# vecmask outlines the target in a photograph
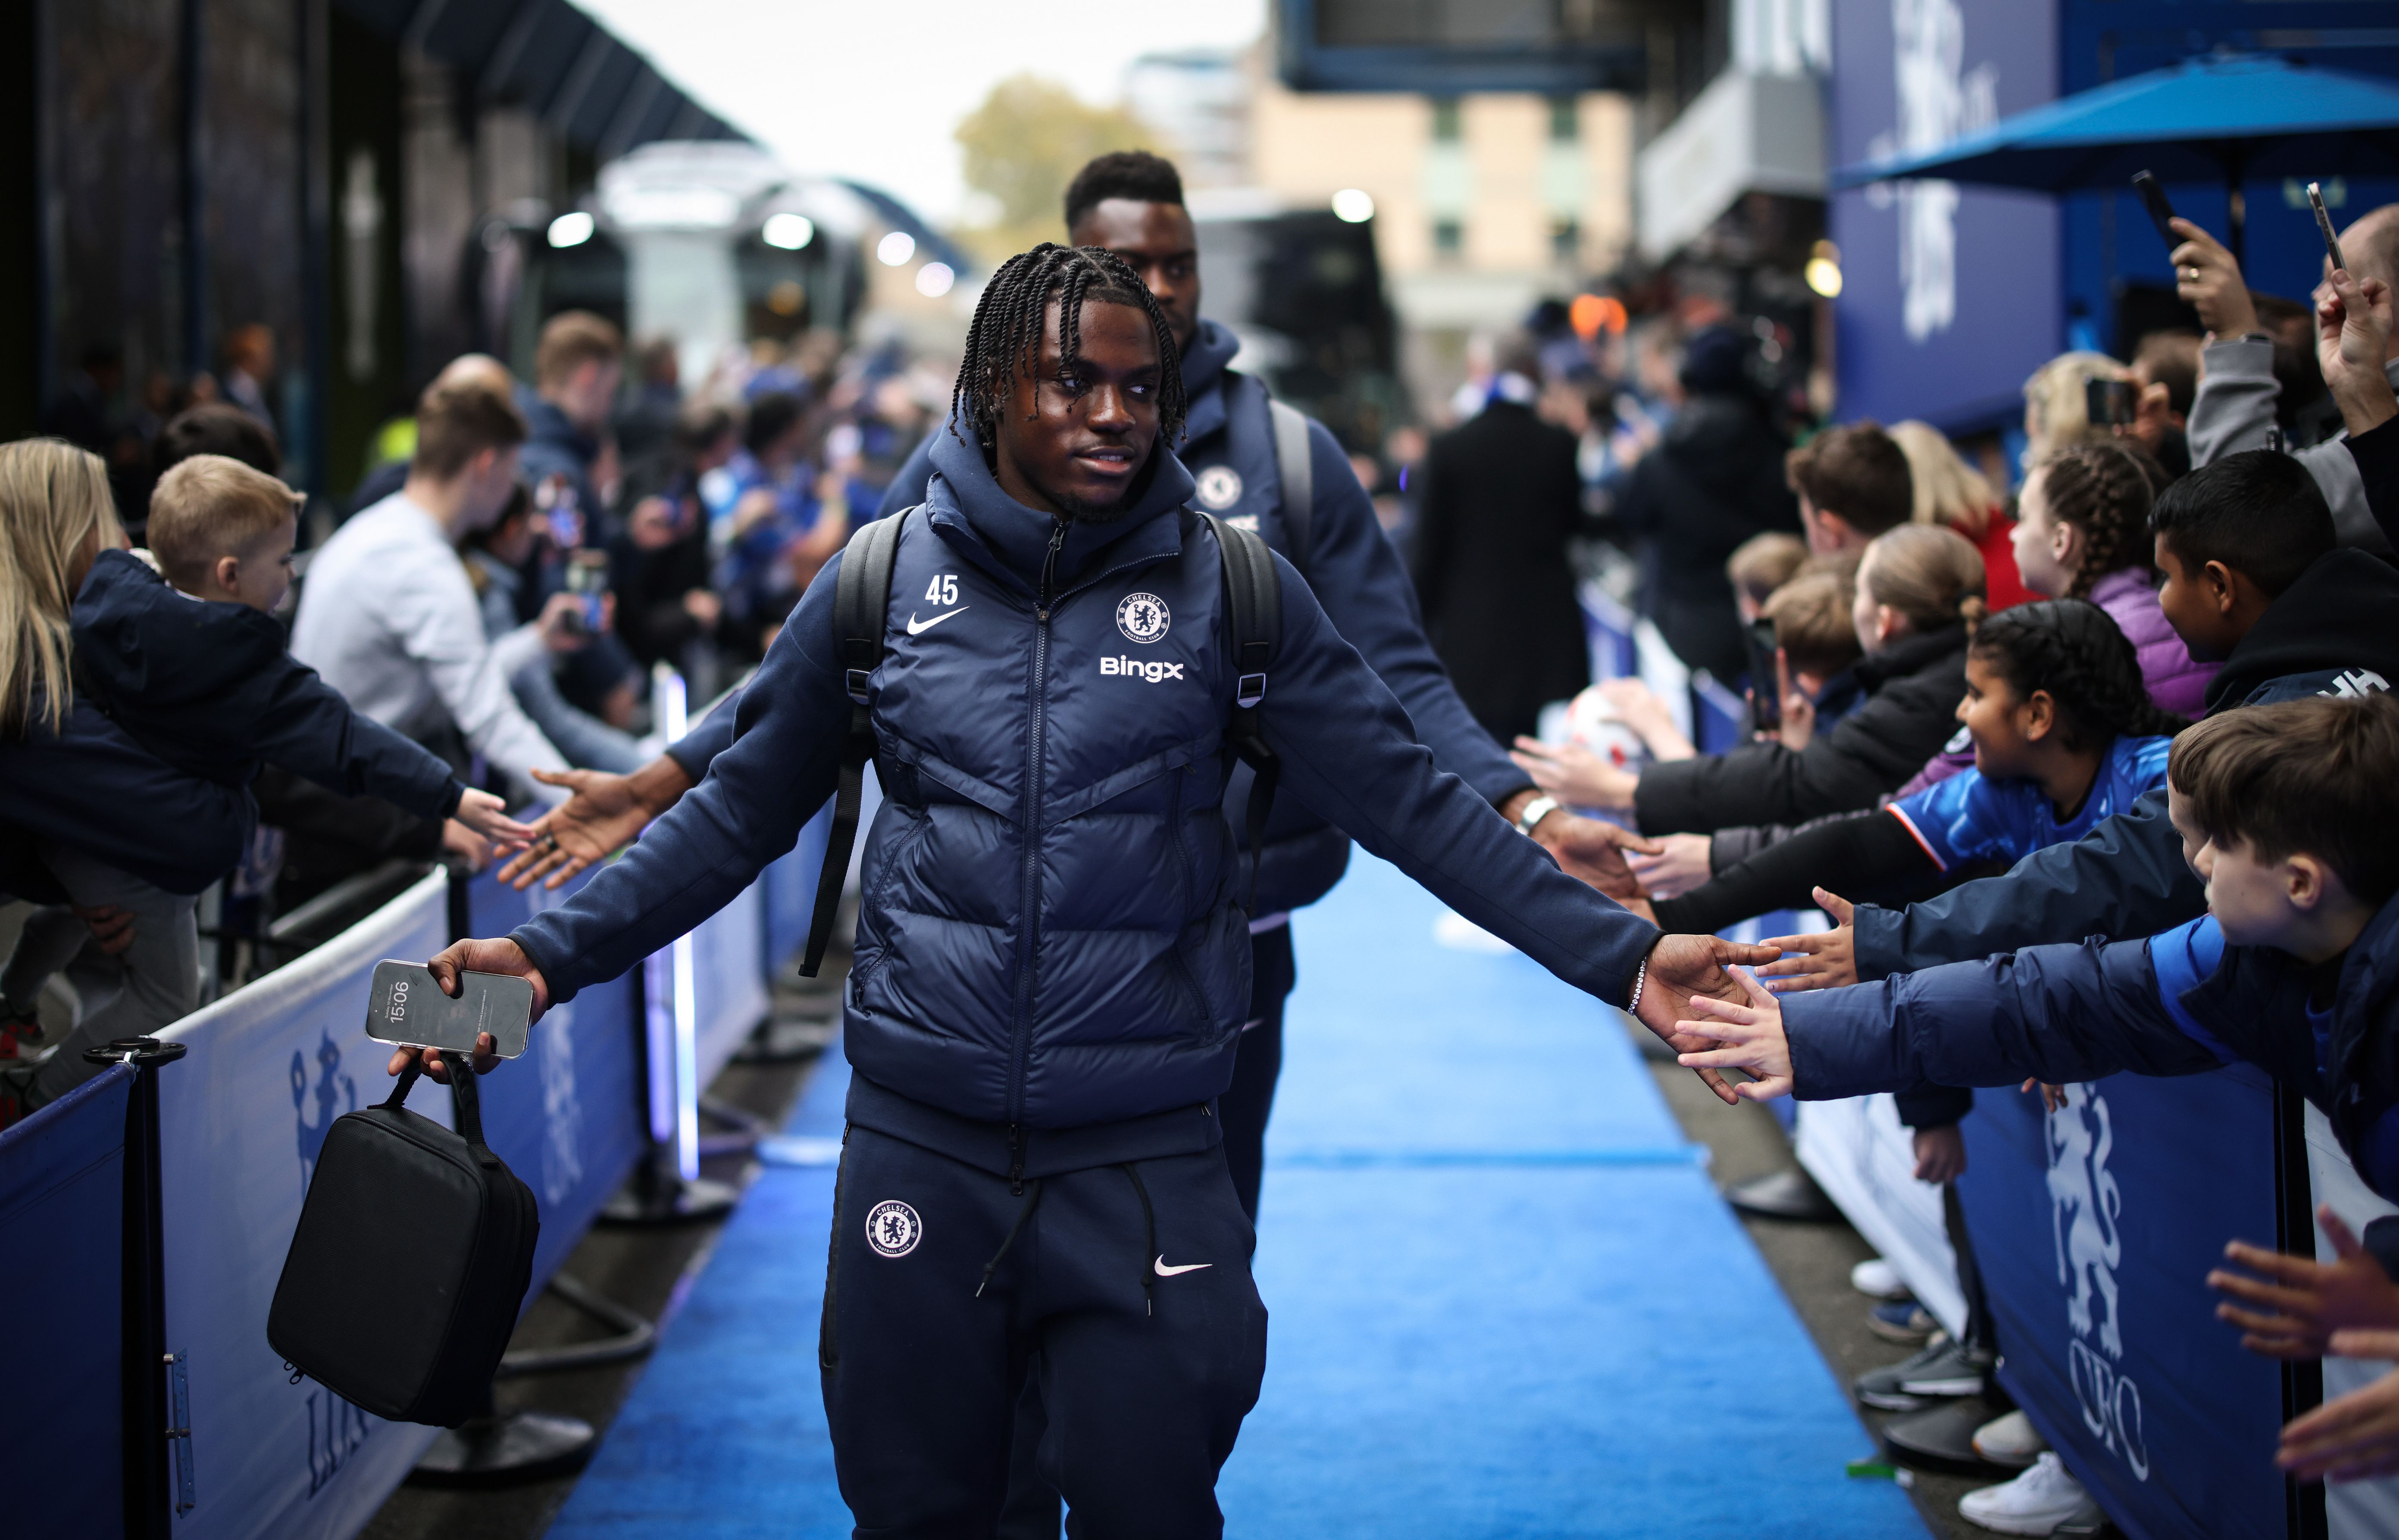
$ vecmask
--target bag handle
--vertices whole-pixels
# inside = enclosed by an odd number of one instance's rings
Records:
[[[480,1115],[480,1090],[469,1055],[453,1050],[439,1050],[449,1072],[456,1130],[467,1142],[481,1167],[495,1168],[502,1164],[485,1141]],[[379,1106],[391,1111],[401,1108],[409,1092],[422,1075],[421,1060],[414,1054],[396,1082],[392,1092]]]

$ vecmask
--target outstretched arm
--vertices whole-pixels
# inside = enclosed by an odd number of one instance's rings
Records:
[[[1980,962],[1948,965],[1874,984],[1777,997],[1752,984],[1747,1004],[1698,1000],[1695,1017],[1675,1023],[1681,1033],[1719,1040],[1724,1047],[1684,1057],[1690,1067],[1740,1068],[1758,1077],[1753,1099],[1794,1093],[1804,1100],[1830,1100],[1931,1084],[1971,1087],[2012,1086],[2029,1076],[2054,1083],[2087,1081],[2126,1070],[2155,1075],[2200,1073],[2225,1062],[2220,1051],[2191,1035],[2162,999],[2148,940],[2038,947]]]
[[[1459,778],[1437,770],[1397,699],[1332,627],[1295,571],[1279,558],[1284,629],[1260,714],[1265,737],[1282,762],[1282,784],[1311,809],[1404,871],[1468,919],[1510,941],[1554,974],[1612,1004],[1633,1006],[1636,981],[1642,989],[1635,1014],[1662,1033],[1673,1007],[1694,993],[1732,992],[1723,962],[1766,960],[1766,951],[1704,938],[1676,938],[1663,946],[1656,929],[1567,875]]]

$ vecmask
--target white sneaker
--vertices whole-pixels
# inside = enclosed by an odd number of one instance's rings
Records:
[[[1850,1275],[1852,1287],[1862,1293],[1882,1300],[1896,1300],[1909,1298],[1910,1290],[1892,1266],[1882,1258],[1873,1258],[1856,1264]]]
[[[2014,1411],[1980,1427],[1971,1440],[1976,1454],[1989,1463],[2020,1469],[2032,1466],[2039,1454],[2049,1448],[2022,1411]]]
[[[1971,1492],[1959,1500],[1959,1514],[1973,1524],[2003,1533],[2046,1537],[2068,1521],[2096,1520],[2101,1512],[2083,1486],[2067,1472],[2055,1452],[2044,1450],[2026,1472],[2007,1483]]]

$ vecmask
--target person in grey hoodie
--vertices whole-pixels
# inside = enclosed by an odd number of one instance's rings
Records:
[[[2193,468],[2208,466],[2234,453],[2269,447],[2269,433],[2275,426],[2280,389],[2272,371],[2274,344],[2263,330],[2236,258],[2203,228],[2178,217],[2172,225],[2189,238],[2173,251],[2179,295],[2197,308],[2209,338],[2202,351],[2202,375],[2186,426]],[[2371,512],[2357,466],[2338,437],[2293,452],[2316,479],[2330,507],[2339,542],[2388,556],[2393,547]],[[2399,203],[2376,208],[2350,224],[2338,237],[2349,273],[2399,285]],[[2383,362],[2387,377],[2399,386],[2399,340],[2393,340]],[[2315,291],[2320,304],[2333,291],[2327,283]]]

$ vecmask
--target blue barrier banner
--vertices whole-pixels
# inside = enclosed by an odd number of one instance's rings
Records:
[[[648,1128],[643,1101],[642,1035],[634,1018],[635,989],[630,975],[580,991],[574,1000],[551,1007],[531,1030],[526,1053],[481,1081],[484,1128],[490,1144],[538,1199],[541,1227],[527,1306],[576,1245],[647,1146]],[[468,931],[478,937],[504,936],[534,915],[565,903],[590,878],[590,871],[551,892],[537,885],[519,894],[489,871],[472,881],[468,891]]]
[[[2135,1540],[2285,1536],[2284,1482],[2270,1462],[2283,1415],[2280,1366],[2240,1348],[2237,1331],[2214,1316],[2218,1298],[2203,1281],[2231,1237],[2271,1246],[2277,1233],[2272,1086],[2257,1071],[2236,1065],[2203,1075],[2160,1080],[2125,1074],[2066,1089],[2067,1106],[2048,1114],[2038,1097],[1987,1091],[1963,1124],[1970,1161],[1959,1193],[1996,1317],[2003,1384],[2116,1524]]]
[[[20,1474],[5,1502],[9,1533],[104,1538],[123,1533],[121,1251],[126,1123],[133,1069],[117,1063],[0,1134],[0,1258],[6,1258],[10,1291],[38,1304],[39,1324],[13,1333],[8,1357],[8,1466]]]
[[[294,1383],[265,1338],[265,1319],[319,1152],[334,1119],[386,1096],[388,1047],[364,1035],[371,973],[378,959],[428,959],[448,943],[448,876],[438,870],[338,938],[160,1033],[190,1051],[159,1075],[168,1347],[187,1358],[195,1506],[176,1520],[178,1540],[345,1540],[359,1531],[422,1454],[437,1430],[373,1418],[308,1379]],[[447,1125],[450,1098],[426,1084],[411,1098],[411,1109]]]
[[[705,1088],[769,1012],[770,1001],[760,960],[765,954],[765,906],[760,885],[754,883],[692,932],[696,1007],[698,1087]]]

